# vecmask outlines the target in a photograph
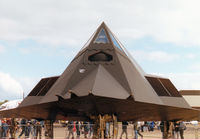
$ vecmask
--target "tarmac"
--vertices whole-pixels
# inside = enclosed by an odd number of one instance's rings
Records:
[[[184,139],[198,139],[198,138],[200,139],[200,126],[196,127],[198,126],[195,127],[191,125],[187,125],[187,128],[184,133]],[[141,132],[142,136],[143,134],[143,139],[162,139],[162,135],[160,130],[155,129],[153,132],[145,131],[146,132]],[[63,128],[57,127],[58,128],[54,128],[54,135],[55,139],[64,139],[68,134],[67,130],[65,129],[67,128]],[[128,139],[134,139],[134,133],[132,129],[133,129],[132,126],[129,126],[128,129]],[[118,137],[119,139],[121,134],[121,129],[119,126]],[[81,139],[85,139],[83,133],[81,136]],[[125,133],[122,137],[122,139],[126,139]],[[138,139],[141,139],[141,137],[138,137]],[[199,137],[198,135],[199,132]],[[180,137],[178,138],[180,139]],[[76,138],[76,135],[75,136]]]
[[[184,132],[184,139],[200,139],[200,126],[197,126],[187,125],[187,128]],[[54,126],[54,139],[67,139],[68,132],[67,127],[58,126]],[[152,132],[153,131],[149,132],[150,131],[141,132],[142,136],[143,134],[143,139],[162,139],[162,135],[160,130],[156,129]],[[133,128],[132,126],[128,126],[128,139],[134,139],[134,133]],[[87,136],[87,138],[84,138],[84,136],[85,135],[81,134],[80,139],[81,139],[92,139]],[[119,125],[118,138],[119,139],[120,139],[121,131],[121,129]],[[44,130],[42,133],[42,139],[45,139],[44,134]],[[126,139],[125,133],[122,137],[122,139]],[[74,139],[76,139],[76,132],[74,132]],[[24,136],[22,136],[21,139],[24,139]],[[141,137],[138,137],[138,139],[141,139]],[[34,137],[30,136],[31,139]],[[19,133],[18,131],[17,136]],[[71,139],[71,137],[69,138]],[[180,139],[180,137],[178,138]]]

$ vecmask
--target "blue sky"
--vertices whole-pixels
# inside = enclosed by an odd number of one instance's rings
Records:
[[[105,0],[100,1],[92,0],[64,1],[42,0],[44,1],[35,0],[25,1],[27,0],[11,1],[2,0],[0,3],[0,100],[9,99],[17,99],[22,97],[22,92],[28,94],[38,81],[43,77],[60,75],[64,70],[76,54],[84,45],[99,25],[104,21],[125,47],[130,52],[146,73],[153,74],[157,74],[171,79],[178,89],[200,89],[200,40],[199,38],[200,30],[199,26],[200,18],[198,14],[200,11],[198,6],[200,2],[196,0],[191,0],[189,4],[187,0],[171,0],[167,1],[157,0],[148,1],[142,0],[127,0],[123,1],[117,0],[110,0],[109,3]]]

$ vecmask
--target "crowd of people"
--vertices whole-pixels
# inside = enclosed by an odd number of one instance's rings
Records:
[[[174,139],[179,139],[179,135],[181,139],[184,139],[184,130],[186,130],[186,126],[183,121],[176,121],[169,123],[170,122],[166,122],[166,131],[169,132],[170,127],[172,131],[171,136],[173,136]],[[164,122],[161,122],[160,124],[160,128],[164,139],[164,129],[165,131],[164,126]]]
[[[8,138],[14,138],[17,134],[19,138],[24,137],[27,139],[29,138],[36,139],[38,138],[41,139],[42,133],[42,128],[45,128],[45,125],[43,121],[32,120],[22,119],[17,119],[19,120],[8,118],[3,118],[5,119],[0,119],[0,139]],[[171,128],[172,130],[172,135],[174,139],[184,139],[184,131],[186,128],[185,124],[181,121],[170,122],[166,122],[164,128],[164,122],[156,122],[152,121],[146,122],[132,122],[122,121],[122,126],[121,131],[122,132],[117,135],[120,135],[120,139],[122,139],[122,137],[126,137],[126,139],[128,139],[128,129],[129,127],[129,131],[133,131],[134,133],[134,139],[143,138],[143,132],[153,132],[155,128],[163,133],[167,130],[167,133]],[[85,121],[86,122],[74,121],[66,121],[65,125],[67,130],[66,133],[65,137],[68,139],[80,139],[81,134],[83,138],[90,138],[93,136],[94,130],[94,123]],[[111,138],[112,136],[110,122],[106,122],[105,127],[104,138]],[[44,134],[45,136],[45,131]]]
[[[76,139],[80,139],[80,136],[82,133],[85,138],[89,138],[92,137],[93,133],[94,124],[90,122],[81,122],[73,121],[69,121],[66,123],[67,129],[67,136],[66,134],[67,139],[74,139],[76,136]],[[131,122],[123,121],[122,124],[122,129],[120,135],[120,139],[124,136],[125,133],[126,139],[128,139],[128,131],[127,131],[129,127],[127,126],[132,125],[131,127],[134,132],[134,139],[138,139],[138,137],[139,135],[142,139],[143,137],[144,136],[140,133],[142,132],[151,131],[149,132],[154,131],[154,129],[156,126],[156,124],[160,124],[156,122],[156,123],[152,121],[153,122]],[[104,138],[110,138],[112,137],[111,132],[110,126],[112,124],[108,122],[106,122],[104,133]],[[101,137],[101,134],[100,135]]]
[[[164,122],[158,122],[150,121],[148,122],[134,122],[133,125],[134,135],[134,139],[138,139],[139,135],[142,139],[143,137],[143,136],[141,132],[150,131],[148,132],[153,132],[156,127],[158,129],[156,130],[161,130],[162,134],[162,138],[164,138]],[[174,139],[179,139],[180,136],[180,139],[184,139],[184,130],[186,130],[186,126],[183,121],[175,121],[173,122],[165,122],[167,123],[166,128],[166,133]],[[124,121],[122,123],[122,130],[120,138],[121,139],[123,134],[127,135],[126,136],[126,139],[128,139],[128,134],[127,130],[128,122]],[[171,133],[169,133],[169,129],[171,128]]]
[[[138,137],[139,135],[142,139],[143,137],[143,136],[141,132],[149,131],[151,131],[149,132],[154,131],[154,129],[157,123],[156,123],[153,121],[149,122],[130,122],[130,124],[133,124],[134,135],[134,139],[138,139]],[[120,139],[122,139],[123,134],[127,135],[126,136],[126,139],[128,139],[127,125],[128,127],[129,123],[126,121],[123,121],[122,124],[122,132],[120,136]]]
[[[11,138],[15,138],[16,134],[19,134],[18,138],[22,137],[23,136],[27,139],[31,138],[32,137],[33,139],[37,139],[37,138],[41,139],[42,128],[44,127],[43,123],[44,122],[35,120],[17,119],[18,120],[11,118],[3,118],[5,119],[0,119],[0,139]]]
[[[85,122],[87,121],[83,122],[75,121],[76,122],[70,121],[69,120],[66,124],[68,132],[67,132],[68,134],[66,135],[67,139],[69,139],[71,137],[73,139],[74,139],[75,135],[74,136],[74,131],[76,134],[76,138],[79,139],[80,139],[80,135],[83,134],[84,136],[84,138],[88,138],[92,137],[93,133],[93,129],[94,123],[92,122]]]

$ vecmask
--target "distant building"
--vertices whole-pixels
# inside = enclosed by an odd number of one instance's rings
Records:
[[[191,107],[200,109],[200,90],[181,90],[179,91],[180,93],[189,104]]]

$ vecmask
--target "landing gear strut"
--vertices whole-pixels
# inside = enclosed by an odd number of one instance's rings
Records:
[[[45,139],[53,139],[53,121],[51,120],[45,120],[45,124],[44,122],[45,126]]]
[[[173,135],[174,137],[173,132],[173,122],[165,121],[163,123],[163,132],[162,133],[163,139],[173,139]]]
[[[94,121],[94,130],[93,139],[100,139],[98,138],[104,139],[105,136],[104,136],[106,128],[106,122],[112,122],[113,124],[113,134],[112,138],[115,139],[117,139],[118,132],[118,128],[117,117],[114,115],[110,116],[112,115],[101,115],[97,116],[91,116],[91,119],[95,120]]]

